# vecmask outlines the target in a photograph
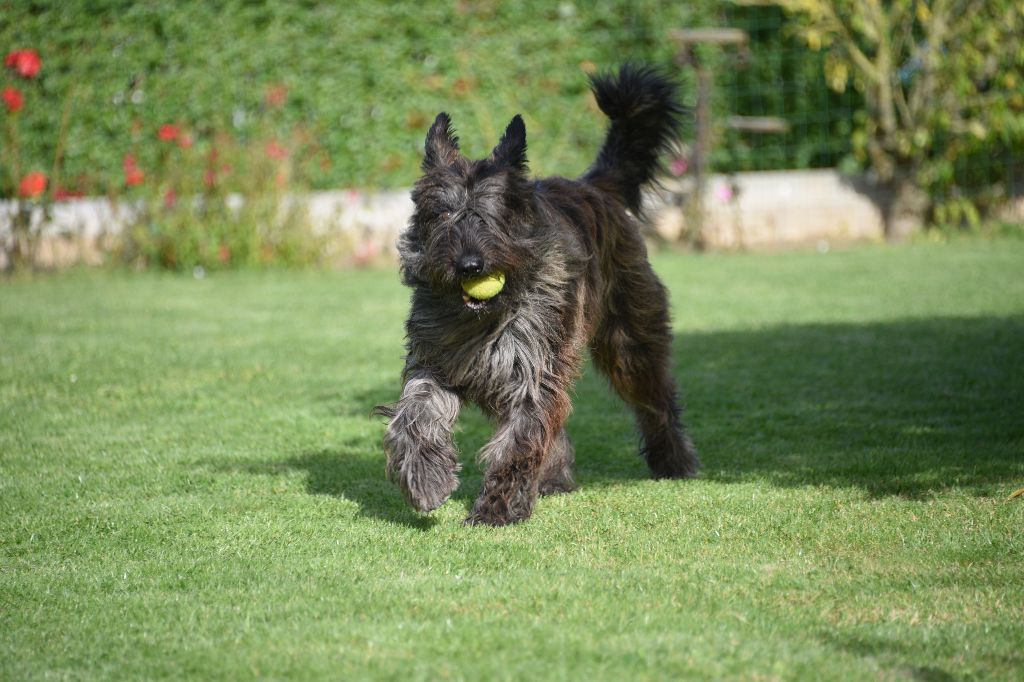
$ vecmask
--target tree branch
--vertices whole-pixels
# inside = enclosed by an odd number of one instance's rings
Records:
[[[848,53],[855,65],[871,83],[880,83],[884,77],[876,65],[858,46],[855,37],[854,30],[846,25],[838,15],[833,2],[827,1],[821,4],[827,17],[841,35],[844,41],[844,48]]]

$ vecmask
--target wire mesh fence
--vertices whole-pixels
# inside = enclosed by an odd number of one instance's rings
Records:
[[[714,143],[711,158],[712,169],[722,172],[816,168],[838,168],[849,172],[865,168],[866,161],[856,157],[851,139],[857,117],[864,114],[866,104],[863,96],[852,86],[838,93],[826,84],[824,55],[809,49],[796,35],[792,21],[780,7],[739,5],[724,2],[713,18],[715,28],[740,30],[746,38],[741,45],[709,45],[703,52],[713,74]],[[976,188],[990,181],[1012,180],[1009,184],[1020,189],[1024,150],[1021,145],[994,141],[983,154],[958,156],[954,161],[956,175],[964,189]],[[730,117],[774,117],[786,123],[786,130],[745,130],[728,124]],[[696,106],[694,87],[690,86],[691,105]]]
[[[979,5],[989,15],[975,19],[954,17],[956,11],[967,11],[972,2],[946,3],[951,23],[929,22],[930,3],[890,3],[882,27],[895,32],[904,25],[908,36],[893,35],[890,71],[876,76],[890,85],[864,84],[865,76],[846,73],[858,66],[842,64],[843,50],[867,63],[883,50],[866,30],[868,46],[856,45],[857,20],[837,19],[839,39],[851,42],[842,49],[823,49],[821,33],[800,32],[807,27],[775,3],[749,2],[723,3],[705,18],[703,27],[670,31],[679,65],[689,82],[690,103],[696,113],[682,169],[701,173],[830,168],[847,173],[865,172],[897,195],[900,174],[926,191],[929,219],[950,224],[975,223],[984,216],[1013,214],[999,208],[1020,207],[1024,186],[1024,54],[1014,26],[1024,26],[1024,5],[1005,1]],[[824,1],[799,4],[838,11],[843,1]],[[884,96],[897,99],[890,121],[885,120]],[[966,52],[963,64],[949,55],[952,51]],[[930,44],[940,29],[946,44]],[[1001,111],[989,117],[984,110],[989,103]]]
[[[719,55],[716,66],[719,78],[717,107],[724,116],[777,117],[788,124],[785,132],[763,132],[731,129],[726,126],[713,159],[715,168],[723,171],[855,167],[850,139],[854,114],[863,106],[863,99],[851,88],[839,94],[828,88],[825,81],[822,57],[801,44],[789,29],[789,23],[781,9],[769,7],[741,7],[726,4],[719,18],[723,25],[741,30],[749,37],[748,48]]]

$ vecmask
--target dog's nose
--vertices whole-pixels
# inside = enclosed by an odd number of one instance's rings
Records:
[[[484,267],[483,259],[478,255],[473,254],[463,256],[458,260],[457,267],[460,275],[465,276],[478,275],[483,271]]]

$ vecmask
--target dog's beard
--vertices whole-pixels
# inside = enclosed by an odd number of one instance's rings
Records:
[[[413,226],[398,244],[402,263],[403,279],[407,285],[425,290],[433,301],[444,306],[457,308],[478,317],[504,309],[528,283],[529,272],[536,267],[534,240],[528,238],[510,239],[500,231],[508,228],[480,225],[475,228],[488,236],[476,236],[472,240],[448,239],[435,236],[433,240],[424,237],[425,230]],[[473,281],[490,277],[500,278],[504,281],[496,293],[476,296],[468,289]],[[458,265],[467,253],[479,254],[479,269],[460,272]]]

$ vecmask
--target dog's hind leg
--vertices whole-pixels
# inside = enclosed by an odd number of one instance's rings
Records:
[[[387,476],[398,484],[410,505],[422,512],[431,511],[444,503],[458,486],[459,459],[452,437],[452,429],[459,412],[461,401],[455,393],[440,384],[429,372],[413,369],[408,371],[401,398],[393,408],[378,408],[378,412],[391,417],[384,439],[384,447],[388,457]]]
[[[699,467],[699,461],[694,447],[684,429],[676,384],[671,375],[671,337],[666,290],[644,260],[630,269],[622,271],[609,292],[606,314],[591,343],[593,357],[597,367],[608,376],[614,388],[634,411],[642,442],[641,452],[654,478],[682,478],[695,476]]]

